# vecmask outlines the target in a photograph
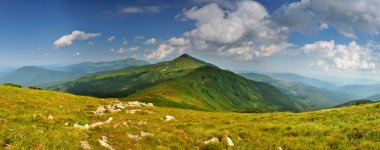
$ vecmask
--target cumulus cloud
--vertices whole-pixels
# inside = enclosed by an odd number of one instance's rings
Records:
[[[162,8],[158,6],[154,6],[138,7],[133,6],[129,7],[125,7],[120,9],[120,13],[127,14],[134,14],[151,13],[157,13],[161,12],[161,10]]]
[[[111,36],[106,40],[109,42],[111,42],[115,40],[117,38],[115,36]]]
[[[171,39],[165,44],[160,45],[157,51],[163,52],[167,55],[154,55],[157,56],[164,57],[168,55],[168,53],[176,51],[169,47],[178,44],[188,45],[192,50],[201,50],[208,51],[222,55],[230,55],[244,58],[248,60],[260,57],[267,57],[286,49],[290,44],[287,43],[287,29],[282,27],[275,27],[271,21],[270,16],[265,8],[260,4],[258,2],[245,0],[236,2],[236,8],[223,8],[216,3],[211,3],[200,8],[196,7],[184,11],[180,16],[186,20],[191,20],[196,22],[196,27],[192,30],[186,33],[179,39]]]
[[[314,32],[321,28],[317,27],[326,27],[324,24],[334,27],[338,32],[347,37],[352,38],[356,38],[355,30],[375,35],[379,35],[380,23],[380,13],[378,13],[378,9],[380,6],[380,1],[376,0],[303,0],[291,3],[283,6],[272,15],[274,21],[279,25],[288,27],[293,32]],[[323,22],[323,26],[319,26]]]
[[[154,38],[152,38],[147,40],[143,43],[146,45],[153,45],[157,44],[158,41]]]
[[[158,48],[150,53],[150,54],[144,56],[148,59],[162,59],[168,56],[174,52],[183,53],[188,47],[189,49],[190,44],[189,40],[182,38],[178,38],[174,37],[172,38],[166,42],[160,44]]]
[[[123,54],[127,52],[128,49],[127,49],[123,47],[121,47],[118,51],[119,54]]]
[[[62,37],[57,40],[53,43],[53,46],[57,48],[61,48],[65,47],[70,46],[76,41],[81,41],[90,39],[98,37],[102,34],[100,33],[87,33],[83,31],[74,30],[71,34],[62,36]]]
[[[360,71],[369,70],[375,70],[376,66],[374,62],[372,62],[372,50],[366,46],[362,46],[353,41],[347,44],[337,44],[333,41],[318,41],[314,43],[310,44],[306,44],[306,45],[302,47],[302,51],[306,54],[313,56],[315,56],[318,60],[312,65],[320,67],[325,71],[336,70],[362,70]]]

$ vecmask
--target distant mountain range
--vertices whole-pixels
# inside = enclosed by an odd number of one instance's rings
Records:
[[[311,83],[320,83],[320,85],[327,85],[326,83],[313,79],[293,74],[281,74],[282,78],[285,79],[284,75],[285,76],[289,75],[289,77],[299,77],[301,79],[296,81],[294,79],[290,80],[288,77],[286,81],[274,79],[267,75],[255,73],[246,73],[241,75],[249,79],[262,82],[268,83],[278,88],[282,91],[288,94],[293,96],[293,97],[302,101],[308,105],[308,110],[321,109],[334,106],[346,102],[350,99],[351,95],[346,93],[333,90],[324,88],[320,88],[309,85],[300,81],[314,81]],[[311,82],[306,82],[309,83]]]
[[[266,74],[274,79],[276,79],[286,81],[295,82],[299,82],[316,87],[321,88],[327,88],[332,89],[337,88],[337,86],[331,83],[323,81],[313,78],[307,77],[292,73],[268,73]]]
[[[58,69],[60,71],[71,72],[82,73],[87,74],[100,72],[107,71],[116,70],[129,67],[132,66],[137,66],[148,65],[149,63],[145,61],[132,58],[130,58],[126,59],[113,61],[103,62],[86,62],[58,68],[55,69]]]
[[[115,70],[132,66],[146,65],[148,62],[131,58],[127,59],[108,62],[89,62],[77,64],[69,66],[52,69],[47,69],[39,67],[29,66],[22,67],[14,71],[7,73],[0,74],[0,83],[12,83],[19,84],[23,86],[33,86],[44,87],[42,88],[48,87],[59,84],[79,78],[89,73],[99,72],[104,71]]]
[[[361,99],[378,94],[380,94],[380,84],[376,84],[372,85],[349,85],[341,87],[338,90],[348,93],[352,93],[356,96],[351,99]]]

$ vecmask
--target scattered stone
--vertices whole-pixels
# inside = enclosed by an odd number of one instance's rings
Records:
[[[115,150],[113,147],[108,144],[108,138],[106,136],[102,136],[102,137],[101,141],[99,138],[98,142],[100,143],[100,145],[110,150]]]
[[[123,124],[124,126],[128,126],[128,124],[126,120],[124,123],[123,121]]]
[[[212,144],[219,143],[219,139],[215,137],[212,138],[208,140],[203,142],[204,145]]]
[[[115,128],[119,126],[119,123],[118,123],[113,126]]]
[[[150,136],[154,136],[154,134],[152,133],[141,131],[140,134],[142,137]]]
[[[51,115],[49,115],[48,118],[48,120],[53,120],[55,118]]]
[[[148,123],[145,121],[140,121],[139,120],[138,125],[146,125]]]
[[[168,116],[165,116],[164,120],[166,121],[170,121],[175,120],[175,117],[167,115]]]
[[[233,145],[234,147],[234,144],[231,138],[230,137],[226,137],[227,145],[228,146],[232,147]]]
[[[127,134],[129,135],[127,135],[129,139],[134,140],[136,141],[140,139],[141,138],[137,135]]]
[[[103,107],[105,106],[100,106],[96,108],[98,109],[95,111],[96,116],[97,115],[102,115],[108,110]]]
[[[88,141],[80,141],[81,145],[82,148],[85,149],[92,149]]]
[[[282,150],[282,148],[280,147],[278,147],[278,150]]]
[[[113,117],[110,117],[109,119],[103,122],[99,122],[91,124],[92,125],[87,124],[83,126],[78,124],[74,124],[75,129],[76,128],[83,129],[87,129],[94,128],[100,126],[104,124],[109,124],[113,119]]]
[[[67,126],[71,125],[68,123],[63,124],[66,126]]]
[[[118,112],[122,111],[127,108],[134,108],[149,107],[153,107],[153,103],[148,103],[148,104],[136,101],[131,101],[133,102],[128,102],[127,104],[123,103],[105,105],[103,105],[96,108],[98,109],[92,112],[96,114],[97,115],[102,115],[108,111],[111,112]],[[143,111],[139,109],[131,109],[133,110],[128,110],[127,114],[128,113],[130,114],[134,114],[138,111]],[[149,112],[147,113],[151,113],[153,112]]]
[[[63,106],[58,106],[61,108],[63,108]]]

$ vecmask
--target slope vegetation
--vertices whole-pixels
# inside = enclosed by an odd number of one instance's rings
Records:
[[[204,66],[196,69],[184,77],[162,83],[128,97],[129,100],[136,100],[152,102],[162,106],[175,106],[183,108],[189,108],[205,110],[222,111],[233,111],[256,112],[285,111],[301,111],[303,107],[301,103],[290,98],[274,87],[266,83],[252,81],[244,78],[231,72],[222,70],[211,66]]]
[[[143,112],[132,114],[128,113],[130,109],[114,113],[106,113],[100,117],[88,112],[95,110],[97,106],[119,103],[121,102],[110,99],[104,100],[61,93],[0,86],[0,144],[0,149],[6,148],[13,149],[81,149],[81,141],[87,141],[89,146],[93,149],[103,149],[98,140],[104,136],[108,138],[107,143],[115,149],[248,149],[303,149],[307,148],[316,149],[380,149],[379,141],[380,137],[380,107],[379,103],[302,113],[281,113],[249,114],[218,112],[208,112],[159,107],[152,107],[147,113]],[[114,119],[108,124],[87,130],[74,128],[73,124],[77,123],[81,125],[107,120],[110,116]],[[229,148],[225,143],[225,137],[230,137],[235,146]],[[203,144],[208,140],[214,137],[220,141],[213,144]],[[167,122],[162,119],[166,115],[174,116],[175,120]],[[149,136],[141,136],[141,133],[150,133]],[[66,122],[70,125],[65,126]]]

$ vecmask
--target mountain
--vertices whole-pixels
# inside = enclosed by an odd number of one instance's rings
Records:
[[[104,62],[86,62],[69,66],[61,68],[59,69],[62,71],[68,72],[87,73],[85,74],[92,73],[107,71],[116,70],[133,66],[137,66],[148,65],[149,63],[145,61],[141,60],[137,60],[133,58],[130,58],[126,59],[114,61]]]
[[[342,92],[319,88],[299,82],[295,82],[278,80],[274,79],[269,76],[263,74],[253,73],[246,73],[241,75],[249,79],[262,82],[268,83],[278,88],[282,91],[305,103],[307,105],[307,109],[310,110],[328,108],[336,105],[345,102],[350,99],[351,95]]]
[[[380,84],[374,84],[372,85],[349,85],[341,87],[338,90],[348,93],[352,93],[356,96],[352,98],[354,99],[362,99],[373,95],[378,94],[380,93]]]
[[[349,106],[361,105],[365,104],[369,104],[374,103],[373,101],[369,100],[353,100],[355,101],[351,101],[335,106],[335,108],[337,108]]]
[[[274,87],[266,83],[253,82],[231,72],[222,70],[211,64],[204,62],[186,54],[185,54],[171,61],[163,62],[151,65],[132,67],[114,71],[97,73],[86,76],[74,81],[49,88],[58,91],[63,91],[76,94],[100,97],[124,97],[131,96],[126,99],[141,99],[141,97],[147,97],[151,98],[143,101],[150,101],[154,99],[157,104],[163,106],[172,106],[176,107],[206,110],[245,111],[253,112],[272,111],[300,111],[302,104],[290,98]],[[163,90],[173,92],[155,93]],[[175,96],[170,94],[175,92]]]
[[[380,103],[370,104],[300,113],[261,113],[246,114],[230,112],[209,112],[163,107],[156,106],[152,107],[128,107],[117,112],[106,112],[102,115],[97,115],[89,112],[96,111],[99,106],[124,103],[129,103],[112,99],[100,99],[50,91],[26,89],[0,86],[0,149],[66,149],[70,150],[81,149],[85,146],[95,149],[105,149],[102,144],[106,143],[114,149],[239,149],[302,149],[306,147],[314,149],[379,149],[379,131],[378,127],[380,115],[379,111]],[[82,127],[86,124],[101,126],[85,130],[75,128],[75,124]],[[227,136],[233,142],[234,146],[230,148],[226,143]],[[163,121],[166,115],[175,117],[173,121]],[[218,141],[210,144],[203,144],[213,138]],[[103,137],[107,138],[106,142],[101,142]],[[102,123],[110,118],[112,117],[111,121]]]
[[[370,97],[363,98],[361,99],[367,100],[376,101],[380,101],[380,94],[375,94],[377,95],[368,96]]]
[[[22,85],[23,86],[33,86],[46,87],[65,82],[79,78],[79,77],[83,75],[79,73],[72,73],[57,71],[49,70],[31,66],[27,66],[19,68],[15,71],[6,74],[0,77],[0,83],[6,83],[8,82]]]
[[[332,84],[328,82],[323,81],[313,78],[307,77],[292,73],[267,73],[267,75],[275,79],[286,81],[295,82],[299,82],[316,87],[321,88],[327,88],[331,89],[336,88],[336,85]]]
[[[231,72],[208,66],[196,68],[190,73],[180,78],[164,82],[150,88],[141,91],[128,97],[127,100],[136,100],[155,103],[156,105],[163,106],[173,106],[183,108],[187,108],[203,110],[220,111],[258,112],[285,111],[302,111],[303,105],[297,101],[295,101],[274,87],[266,83],[252,81]]]

